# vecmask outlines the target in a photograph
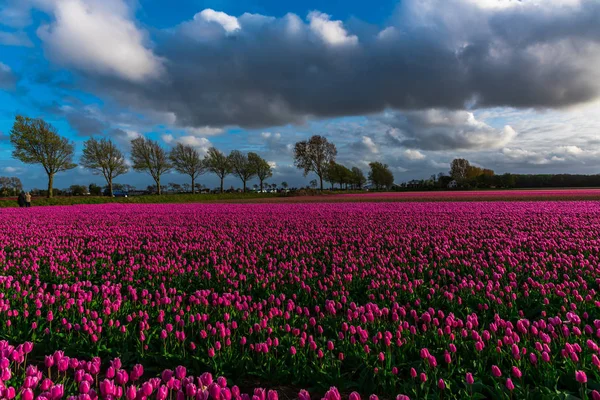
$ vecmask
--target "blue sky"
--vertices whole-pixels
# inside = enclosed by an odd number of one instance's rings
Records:
[[[600,63],[600,3],[593,0],[486,0],[322,1],[190,0],[176,3],[164,0],[0,0],[0,176],[18,176],[27,188],[44,187],[47,178],[40,167],[24,165],[12,159],[8,136],[16,114],[45,118],[76,144],[76,162],[84,141],[91,136],[111,137],[127,154],[130,140],[140,135],[156,139],[167,149],[180,141],[205,151],[212,145],[226,152],[236,149],[259,152],[276,167],[272,182],[305,185],[312,177],[305,177],[293,167],[291,148],[295,142],[316,134],[325,135],[338,146],[340,162],[367,170],[370,160],[389,163],[398,183],[448,170],[451,159],[464,156],[474,163],[501,172],[540,173],[598,173],[600,169],[600,74],[595,66]],[[56,176],[56,187],[103,182],[82,167]],[[149,176],[132,171],[118,180],[143,188],[152,182]],[[201,178],[207,186],[216,186],[216,178],[207,174]],[[166,182],[185,182],[185,177],[169,173]],[[235,178],[229,176],[226,185],[240,185]]]

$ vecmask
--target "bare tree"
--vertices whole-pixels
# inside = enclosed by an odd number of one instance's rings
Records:
[[[294,162],[297,168],[302,169],[305,177],[309,172],[313,172],[319,177],[320,183],[320,189],[323,190],[323,179],[327,168],[331,161],[335,161],[337,153],[336,147],[333,143],[329,143],[325,137],[317,135],[311,137],[308,141],[303,141],[295,143],[294,156]]]
[[[270,164],[256,153],[250,152],[248,155],[248,160],[252,165],[260,182],[260,191],[263,192],[264,181],[269,178],[273,176],[272,168]]]
[[[84,144],[83,155],[81,159],[81,164],[85,167],[103,175],[107,183],[109,191],[109,195],[113,197],[113,179],[128,172],[129,169],[123,154],[110,139],[103,138],[99,140],[90,137]]]
[[[211,146],[208,151],[206,156],[204,160],[206,167],[209,171],[215,173],[220,179],[220,190],[223,194],[224,186],[224,179],[227,175],[231,173],[231,168],[228,157],[217,149]]]
[[[132,150],[131,153],[133,164],[133,169],[139,172],[148,172],[152,177],[156,183],[157,191],[158,195],[161,195],[163,187],[160,184],[161,175],[169,171],[172,167],[170,163],[166,152],[157,142],[143,137],[139,137],[131,141]]]
[[[232,173],[236,176],[242,180],[243,186],[243,192],[246,192],[247,181],[257,174],[254,168],[254,164],[249,161],[249,157],[241,152],[237,150],[233,150],[228,157]]]
[[[12,155],[15,158],[26,164],[41,164],[48,175],[48,198],[51,198],[53,194],[53,185],[54,175],[59,172],[66,171],[74,168],[78,165],[72,162],[74,150],[74,144],[67,139],[58,135],[57,130],[51,125],[41,119],[32,119],[18,115],[16,118],[10,136],[10,140],[14,147]]]
[[[169,157],[176,171],[190,176],[191,182],[192,194],[195,194],[195,179],[206,172],[206,167],[200,156],[198,150],[189,145],[185,145],[178,143],[172,150]]]
[[[453,179],[457,181],[464,181],[467,177],[470,165],[469,161],[465,159],[454,159],[451,164],[451,169],[450,174]]]

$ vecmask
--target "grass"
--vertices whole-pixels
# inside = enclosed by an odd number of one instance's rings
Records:
[[[286,194],[258,193],[226,193],[222,194],[180,194],[150,195],[134,196],[125,198],[121,197],[114,198],[103,196],[60,196],[49,199],[35,196],[32,200],[32,206],[39,206],[89,204],[99,204],[112,203],[135,204],[172,203],[205,203],[224,202],[236,200],[252,200],[269,199],[288,196]],[[16,197],[9,199],[0,199],[0,208],[11,207],[18,207]]]

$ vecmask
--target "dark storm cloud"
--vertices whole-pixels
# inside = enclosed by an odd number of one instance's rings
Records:
[[[66,115],[66,119],[71,127],[77,134],[77,135],[86,137],[101,134],[108,126],[106,123],[85,113],[79,112],[68,112]]]
[[[303,122],[308,117],[327,117],[376,113],[388,108],[407,110],[437,108],[458,109],[496,106],[558,108],[590,101],[600,95],[600,79],[596,66],[600,59],[600,1],[584,0],[579,5],[560,7],[552,0],[545,6],[529,6],[494,9],[479,7],[457,0],[415,2],[405,1],[389,28],[376,34],[370,29],[342,30],[326,36],[295,16],[289,15],[279,19],[245,15],[237,19],[240,29],[224,28],[219,24],[198,18],[158,34],[154,53],[163,59],[166,72],[162,79],[148,81],[141,84],[106,78],[95,81],[95,88],[139,109],[175,114],[179,126],[227,126],[259,127]],[[335,22],[323,17],[326,25]],[[420,23],[417,16],[431,23]]]

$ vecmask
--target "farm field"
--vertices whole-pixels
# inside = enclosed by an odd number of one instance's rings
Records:
[[[600,189],[538,189],[516,190],[486,190],[452,191],[406,192],[378,192],[348,193],[338,192],[333,195],[300,196],[280,197],[270,197],[251,199],[231,199],[226,202],[247,203],[290,203],[299,202],[303,203],[310,202],[339,202],[343,203],[352,202],[459,202],[468,201],[472,202],[485,201],[546,201],[569,200],[600,200]]]
[[[373,394],[384,399],[598,399],[600,387],[600,297],[600,203],[591,201],[558,201],[382,202],[382,198],[406,198],[413,193],[361,195],[361,202],[326,204],[108,204],[4,209],[0,211],[0,341],[0,398],[53,399],[74,396],[78,398],[273,400],[290,397],[358,400]],[[600,196],[598,190],[588,190],[589,197]]]

